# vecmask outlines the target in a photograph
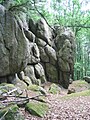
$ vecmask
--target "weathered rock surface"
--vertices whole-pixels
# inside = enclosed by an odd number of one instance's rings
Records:
[[[21,71],[24,71],[25,75],[25,76],[22,80],[28,84],[29,86],[29,81],[31,80],[33,84],[38,84],[46,82],[46,80],[49,81],[53,82],[60,83],[63,87],[68,88],[69,84],[70,76],[72,80],[73,78],[74,56],[75,46],[74,35],[71,30],[64,28],[55,28],[57,34],[55,35],[54,31],[48,25],[44,19],[40,19],[35,23],[31,18],[29,21],[29,25],[27,24],[26,17],[25,13],[21,12],[17,13],[16,17],[10,12],[0,5],[0,66],[0,81],[7,81],[9,77],[11,82],[13,79],[13,77],[11,81],[11,76],[15,75],[15,73],[17,73],[19,77]]]
[[[17,21],[13,15],[8,11],[4,11],[4,9],[1,5],[0,7],[1,11],[0,12],[3,12],[1,13],[0,14],[1,15],[3,16],[1,17],[0,18],[0,77],[3,76],[5,76],[11,74],[17,73],[24,69],[26,67],[28,60],[28,55],[29,57],[28,50],[29,50],[28,43],[29,45],[28,41],[25,36],[24,33],[23,29],[21,27],[20,23],[18,22]]]
[[[48,81],[57,82],[58,82],[58,71],[56,67],[51,64],[47,63],[46,64],[46,74]]]
[[[50,87],[49,88],[49,93],[55,94],[59,94],[61,90],[61,88],[57,85],[53,83],[53,85],[52,83]]]
[[[86,81],[82,80],[75,80],[77,81],[73,81],[72,84],[69,85],[68,90],[70,91],[81,92],[87,90],[89,90],[90,88],[90,83],[89,85]]]
[[[39,19],[41,20],[37,21],[36,26],[36,36],[42,39],[47,43],[50,45],[52,45],[52,31],[45,21],[44,19]]]
[[[83,78],[86,82],[90,83],[90,77],[88,76],[84,76],[84,78]]]
[[[48,107],[46,103],[36,102],[29,102],[31,103],[27,103],[26,106],[26,110],[30,112],[30,114],[35,115],[41,117],[45,116],[45,115],[48,111]]]
[[[0,118],[4,120],[24,120],[24,118],[20,112],[19,111],[19,107],[16,105],[13,105],[6,107],[1,110],[0,111]],[[4,115],[6,112],[7,114],[4,116]]]
[[[45,73],[43,66],[39,63],[35,65],[35,72],[36,78],[41,80],[41,83],[45,83],[46,82]]]
[[[63,87],[68,88],[69,84],[70,75],[73,79],[73,75],[74,67],[73,69],[74,65],[74,55],[75,47],[74,34],[68,29],[62,29],[60,33],[59,31],[56,37],[56,42],[55,40],[56,44],[55,42],[57,48],[57,52],[58,64],[59,68],[58,66],[60,72],[58,73],[60,73],[59,76],[60,83],[61,83]]]

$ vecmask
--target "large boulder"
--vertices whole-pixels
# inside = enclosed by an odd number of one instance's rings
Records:
[[[36,101],[28,103],[27,103],[25,107],[28,112],[33,115],[39,116],[40,117],[44,117],[48,111],[48,105],[46,103],[38,102],[34,102]]]
[[[43,47],[39,47],[40,55],[41,62],[47,63],[48,61],[49,63],[49,57],[46,53]]]
[[[41,83],[45,83],[46,81],[45,74],[43,66],[39,63],[35,65],[35,74],[36,78],[41,80]]]
[[[36,36],[42,39],[50,45],[52,45],[52,31],[50,27],[49,27],[44,19],[41,19],[37,21],[36,26]]]
[[[70,29],[61,28],[63,29],[58,29],[57,32],[56,40],[55,42],[57,49],[57,54],[58,64],[58,68],[60,72],[58,73],[60,73],[59,76],[60,83],[64,86],[62,87],[68,88],[69,84],[70,75],[72,79],[73,77],[74,67],[74,63],[75,47],[75,43],[74,39],[75,39],[74,35]]]
[[[3,76],[5,76],[11,74],[17,73],[21,71],[27,66],[29,54],[29,43],[27,38],[25,37],[24,32],[21,26],[22,26],[19,21],[17,21],[13,15],[12,14],[12,13],[6,10],[5,9],[4,7],[0,5],[0,77]]]
[[[19,111],[19,107],[15,104],[16,105],[11,105],[4,107],[2,107],[4,108],[0,110],[0,116],[1,120],[24,120],[24,118],[20,112]],[[3,104],[2,106],[4,106]],[[1,106],[0,105],[0,107],[1,107]]]
[[[39,49],[36,43],[30,43],[29,47],[30,49],[29,48],[30,53],[28,61],[28,64],[33,65],[31,64],[36,64],[40,62],[40,56]]]
[[[90,83],[90,76],[84,76],[83,79],[88,83]]]
[[[45,51],[47,55],[48,56],[50,61],[49,62],[54,65],[56,65],[57,60],[56,53],[56,52],[51,46],[47,45],[45,48]]]
[[[68,29],[62,28],[56,29],[55,36],[54,33],[54,29],[53,31],[49,25],[48,25],[44,19],[39,19],[36,23],[31,19],[27,22],[29,22],[29,27],[26,20],[26,14],[21,11],[13,14],[9,11],[5,9],[6,8],[1,5],[0,6],[0,66],[0,82],[2,81],[7,82],[7,78],[11,83],[13,79],[12,75],[13,76],[17,73],[19,77],[21,71],[24,71],[25,75],[22,79],[27,85],[31,84],[31,80],[33,84],[39,84],[45,82],[47,77],[47,81],[55,82],[59,83],[63,85],[63,87],[68,88],[70,77],[72,78],[73,77],[74,61],[74,57],[75,45],[74,36],[72,32]]]
[[[35,74],[34,65],[28,65],[24,70],[25,76],[27,76],[31,79],[32,83],[39,85],[40,85],[41,81],[40,80],[36,78]]]
[[[46,72],[47,80],[52,82],[56,82],[54,83],[58,82],[58,72],[56,67],[51,64],[47,63],[46,64],[45,68],[46,66]]]

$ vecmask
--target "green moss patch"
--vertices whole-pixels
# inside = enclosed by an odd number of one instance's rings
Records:
[[[39,91],[39,86],[37,85],[31,84],[33,85],[30,85],[28,86],[28,90],[37,91]]]
[[[14,84],[3,83],[1,84],[0,85],[0,95],[4,94],[5,93],[9,93],[7,92],[14,90],[12,89],[16,89],[16,86],[12,85]],[[11,94],[16,95],[20,95],[22,92],[18,87],[16,91],[11,93]]]
[[[49,89],[49,93],[55,94],[60,93],[60,87],[57,85],[53,83],[53,85],[52,83]]]
[[[90,96],[90,90],[85,90],[85,91],[74,93],[67,95],[61,98],[64,99],[70,99],[75,97],[86,96]]]
[[[47,113],[48,109],[48,105],[46,103],[38,102],[29,102],[31,103],[27,103],[25,109],[26,107],[27,112],[28,110],[30,114],[35,115],[39,117],[42,117]]]
[[[0,109],[0,118],[2,118],[3,117],[3,119],[5,119],[5,120],[24,120],[24,118],[22,117],[22,115],[19,113],[19,111],[18,112],[19,109],[17,105],[10,105],[10,106]],[[4,117],[3,116],[4,116]]]
[[[76,92],[79,92],[84,91],[90,89],[90,84],[89,84],[83,80],[76,80],[78,81],[73,81],[73,83],[69,85],[69,88],[68,89],[74,88]]]
[[[45,89],[40,86],[32,84],[33,85],[28,86],[28,90],[29,90],[41,93],[45,95],[47,94]]]

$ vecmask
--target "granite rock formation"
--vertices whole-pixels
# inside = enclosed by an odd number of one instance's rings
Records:
[[[74,63],[75,43],[74,39],[75,39],[74,35],[70,29],[55,27],[54,30],[49,27],[44,19],[40,19],[35,23],[31,18],[28,23],[28,25],[24,16],[24,18],[18,16],[14,16],[11,12],[7,10],[1,4],[0,6],[0,66],[0,81],[3,81],[3,78],[5,81],[9,80],[9,76],[11,76],[15,76],[13,75],[17,73],[18,77],[20,77],[21,70],[22,71],[24,71],[25,76],[24,78],[28,76],[29,77],[31,82],[36,84],[40,84],[43,83],[47,81],[55,82],[61,84],[63,87],[68,88],[69,84],[70,77],[73,77],[74,67],[73,69]],[[24,15],[21,11],[21,16]],[[12,78],[13,81],[13,77]]]

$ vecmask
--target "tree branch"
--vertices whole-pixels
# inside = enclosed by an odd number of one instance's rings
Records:
[[[39,15],[43,18],[49,27],[55,32],[55,31],[50,25],[47,20],[44,16],[37,8],[35,2],[35,0],[33,0],[34,4],[34,6]]]
[[[75,27],[79,28],[77,27],[82,28],[90,28],[90,26],[86,26],[80,25],[71,25],[73,26],[69,25],[64,27]]]

